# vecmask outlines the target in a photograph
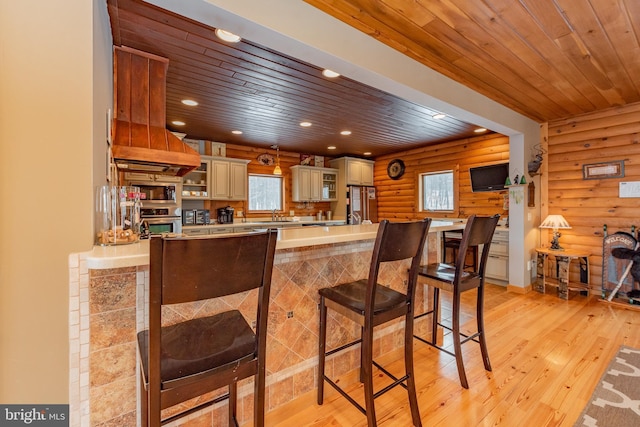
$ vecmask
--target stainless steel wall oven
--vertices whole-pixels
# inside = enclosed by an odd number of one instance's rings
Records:
[[[131,180],[126,184],[139,187],[141,195],[141,219],[143,229],[148,230],[149,234],[176,233],[182,233],[182,214],[181,210],[182,200],[181,196],[182,190],[182,184],[178,182],[149,181]]]

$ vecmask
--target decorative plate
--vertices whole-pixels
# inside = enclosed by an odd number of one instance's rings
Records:
[[[275,161],[274,156],[268,153],[263,153],[258,156],[257,159],[260,164],[266,166],[270,166],[275,164]]]
[[[388,165],[387,170],[388,176],[392,179],[398,179],[404,174],[405,170],[405,166],[403,161],[399,159],[395,159],[390,161]]]

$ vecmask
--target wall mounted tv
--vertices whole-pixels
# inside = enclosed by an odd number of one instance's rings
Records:
[[[500,191],[505,189],[505,182],[509,174],[509,162],[477,167],[473,167],[469,169],[472,189],[473,192],[491,192]]]

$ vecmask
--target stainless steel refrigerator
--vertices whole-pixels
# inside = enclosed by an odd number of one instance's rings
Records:
[[[364,221],[378,222],[377,209],[377,201],[375,187],[365,186],[349,186],[347,189],[347,224],[360,224]]]

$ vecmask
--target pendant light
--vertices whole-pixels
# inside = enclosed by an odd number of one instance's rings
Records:
[[[272,145],[271,147],[272,149],[276,149],[277,154],[276,159],[276,165],[273,171],[273,174],[276,175],[282,175],[282,171],[279,162],[279,146],[277,145]]]

